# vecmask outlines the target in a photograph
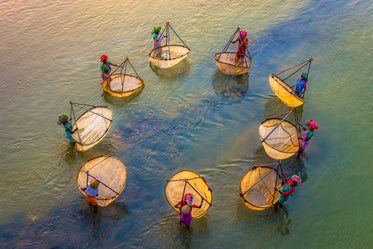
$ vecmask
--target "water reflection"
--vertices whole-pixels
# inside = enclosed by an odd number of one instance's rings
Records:
[[[285,205],[283,205],[281,209],[276,210],[277,215],[278,215],[280,220],[278,226],[276,227],[276,231],[277,231],[283,236],[289,235],[290,233],[290,231],[289,226],[290,226],[292,221],[289,217],[289,214],[287,209]]]
[[[275,95],[268,95],[266,103],[265,101],[264,110],[264,116],[267,118],[273,117],[290,111],[292,109],[286,105]],[[303,105],[300,106],[296,108],[298,116],[298,120],[302,120],[303,109]],[[294,122],[294,115],[290,115],[288,118],[289,121]]]
[[[181,61],[181,62],[170,68],[160,68],[154,65],[153,63],[149,62],[149,65],[151,69],[160,79],[168,81],[173,81],[177,79],[182,76],[189,74],[190,70],[190,66],[189,61],[185,59]]]
[[[241,75],[236,76],[226,75],[222,73],[218,70],[216,70],[212,77],[212,85],[216,92],[221,95],[228,98],[233,96],[242,97],[243,97],[246,92],[247,92],[249,84],[249,74],[246,73]]]

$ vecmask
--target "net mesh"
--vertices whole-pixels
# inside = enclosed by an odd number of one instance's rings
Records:
[[[278,174],[274,169],[267,167],[255,167],[249,170],[244,176],[241,181],[241,197],[243,198],[245,205],[254,210],[262,210],[271,206],[277,202],[280,196],[280,192],[275,191],[275,187],[280,189],[282,183],[281,179]]]
[[[96,106],[86,111],[86,112],[78,118],[73,128],[79,128],[73,135],[76,142],[75,146],[77,150],[82,151],[87,150],[95,145],[101,141],[105,137],[109,130],[112,120],[112,111],[108,107],[104,106]]]
[[[168,46],[163,46],[159,48],[152,51],[150,55],[149,61],[153,63],[155,65],[161,68],[168,68],[173,66],[177,64],[182,60],[187,57],[190,52],[190,49],[184,46],[180,45],[172,45]]]
[[[289,85],[278,77],[272,74],[270,74],[269,78],[269,82],[271,87],[274,92],[287,106],[292,107],[297,107],[304,104],[305,100],[301,97],[297,95]]]
[[[103,207],[108,205],[116,199],[123,190],[126,183],[127,171],[126,167],[123,162],[119,159],[115,157],[109,156],[100,156],[87,161],[80,169],[77,178],[77,183],[80,191],[85,195],[81,188],[85,188],[93,179],[93,177],[100,177],[101,181],[99,185],[99,194],[97,197],[98,205]]]
[[[252,64],[252,61],[250,57],[246,55],[245,56],[244,58],[236,60],[236,53],[234,52],[226,52],[222,53],[219,53],[215,54],[214,58],[217,66],[222,73],[230,75],[239,75],[248,72]]]
[[[165,195],[169,203],[173,208],[176,212],[180,213],[180,208],[173,207],[181,201],[182,201],[185,194],[190,193],[194,196],[193,204],[199,205],[202,200],[201,196],[208,201],[203,201],[201,208],[192,208],[192,216],[195,218],[200,218],[206,213],[212,202],[212,194],[207,184],[202,177],[198,174],[192,171],[184,170],[177,173],[170,178],[167,183],[165,187]]]
[[[263,144],[264,149],[271,158],[278,160],[286,159],[298,152],[300,144],[298,138],[298,134],[297,127],[288,121],[277,118],[272,118],[263,122],[259,127],[258,132]]]
[[[118,97],[125,97],[131,95],[141,89],[144,85],[143,81],[139,78],[129,74],[117,73],[119,74],[116,74],[112,75],[105,80],[102,85],[104,90],[106,91],[113,96]]]

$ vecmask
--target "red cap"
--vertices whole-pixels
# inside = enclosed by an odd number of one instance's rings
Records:
[[[100,57],[101,61],[107,60],[108,59],[107,55],[103,55]]]

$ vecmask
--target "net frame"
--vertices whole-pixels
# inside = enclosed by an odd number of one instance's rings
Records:
[[[168,194],[168,187],[171,182],[184,182],[183,190],[181,193],[179,201],[183,201],[187,186],[199,195],[194,199],[204,198],[202,205],[203,206],[199,209],[192,208],[192,218],[199,218],[203,216],[207,211],[212,204],[212,191],[206,181],[204,177],[193,171],[184,169],[184,170],[178,172],[171,176],[167,182],[164,189],[164,193],[167,200],[170,205],[177,213],[181,214],[181,207],[177,208],[173,207],[178,203],[172,203],[171,198]],[[195,181],[197,180],[202,180],[206,186],[206,191],[204,191],[207,198],[203,197],[201,193],[198,192],[192,185],[189,181]],[[193,177],[187,178],[176,178],[184,174],[189,174]]]
[[[296,153],[301,149],[301,135],[298,116],[296,109],[297,108],[292,108],[283,118],[279,118],[279,116],[283,116],[285,114],[282,114],[266,119],[262,121],[258,128],[258,133],[264,148],[268,156],[272,158],[277,160],[281,160],[286,159],[292,156]],[[267,144],[266,140],[269,139],[272,134],[283,122],[285,122],[287,126],[288,125],[296,130],[296,134],[295,135],[297,139],[297,142],[293,143],[298,149],[293,151],[293,150],[289,151],[279,150],[279,149],[272,146],[268,143]],[[261,133],[261,128],[266,122],[274,120],[280,121],[274,126],[274,127],[271,132],[269,132],[264,138]],[[287,120],[286,120],[292,112],[293,114],[294,112],[295,125],[291,122]],[[293,133],[290,137],[290,138],[294,136],[294,134]],[[271,139],[275,139],[277,138],[273,138]],[[277,154],[273,153],[276,152]]]
[[[298,95],[291,87],[290,85],[286,83],[286,80],[298,72],[302,69],[307,67],[307,84],[309,80],[309,73],[311,65],[313,58],[309,58],[309,59],[294,66],[284,70],[276,74],[270,73],[269,79],[269,83],[273,91],[283,103],[290,107],[297,107],[305,103],[304,95],[305,97],[305,90],[302,95]],[[281,79],[279,75],[283,74],[289,71],[294,70],[287,76],[282,78]]]
[[[85,151],[91,148],[97,144],[106,136],[109,131],[112,120],[112,112],[109,107],[102,105],[95,105],[83,104],[70,101],[71,108],[70,109],[70,116],[74,121],[73,126],[73,130],[76,129],[78,131],[74,132],[73,137],[75,141],[75,148],[79,151]],[[81,138],[78,124],[79,122],[87,113],[92,113],[102,117],[103,119],[108,121],[110,122],[109,124],[100,138],[93,142],[87,144],[83,143]],[[105,117],[93,111],[96,108],[104,108],[108,110],[109,110],[110,116],[111,117]],[[74,106],[82,109],[85,110],[79,117],[78,119],[76,118]]]
[[[139,75],[136,70],[133,66],[128,57],[126,57],[126,58],[106,79],[102,82],[102,86],[103,90],[107,92],[111,95],[115,97],[126,97],[131,95],[137,92],[142,90],[145,86],[144,81]],[[124,91],[124,88],[126,77],[130,77],[139,81],[139,86],[136,88],[132,90]],[[114,79],[120,77],[121,79],[121,83],[122,87],[121,91],[116,91],[112,90],[110,86],[110,82]],[[130,66],[135,74],[135,75],[128,73],[128,66]],[[121,68],[119,73],[115,73],[118,71],[118,68]],[[123,73],[123,69],[124,67],[124,71]]]
[[[172,27],[169,22],[166,22],[166,25],[164,29],[161,34],[164,35],[164,33],[166,34],[165,38],[166,44],[160,47],[154,48],[153,48],[149,54],[149,61],[155,65],[161,68],[168,68],[173,66],[177,64],[188,56],[191,50],[176,32]],[[170,29],[176,36],[181,42],[184,45],[171,44],[170,34]],[[162,50],[166,48],[166,55],[168,51],[168,58],[163,58],[163,54],[161,59],[158,56],[158,49]],[[177,57],[172,57],[171,54],[171,50],[182,50],[186,51],[180,54],[179,53]]]
[[[124,181],[123,185],[119,191],[116,191],[106,184],[101,180],[99,189],[102,185],[112,191],[112,192],[116,194],[109,198],[101,198],[100,196],[100,192],[97,198],[97,202],[100,207],[104,207],[108,205],[114,201],[122,192],[124,189],[126,185],[127,172],[127,168],[125,164],[118,158],[113,156],[100,155],[95,157],[94,157],[86,161],[82,167],[80,167],[78,172],[77,179],[77,183],[79,191],[85,196],[85,192],[81,190],[83,189],[81,188],[85,188],[92,179],[97,179],[96,176],[89,174],[89,171],[83,170],[85,166],[88,166],[90,162],[98,159],[102,158],[102,160],[92,166],[91,166],[90,170],[95,167],[98,166],[102,163],[108,159],[112,159],[123,165],[124,169]],[[86,175],[86,177],[85,184],[81,185],[79,179],[84,176],[82,175]],[[100,176],[98,176],[103,179],[105,178]],[[81,174],[84,173],[86,174]]]
[[[249,71],[251,67],[252,63],[252,59],[249,51],[248,48],[246,49],[243,60],[244,61],[244,65],[237,64],[234,64],[230,62],[236,55],[237,53],[232,51],[228,51],[232,45],[232,41],[238,38],[240,34],[241,31],[239,27],[238,27],[226,44],[222,51],[222,52],[214,54],[214,58],[215,62],[219,70],[223,73],[229,75],[238,75],[243,74]],[[226,60],[229,58],[228,63]],[[224,58],[224,60],[220,59]]]
[[[251,209],[256,210],[263,210],[267,208],[272,207],[278,201],[280,197],[280,193],[275,190],[275,186],[279,190],[282,186],[284,181],[282,169],[281,162],[276,163],[278,164],[269,164],[254,166],[248,170],[242,178],[240,184],[240,190],[239,194],[245,205]],[[266,205],[262,205],[260,206],[253,202],[246,199],[249,195],[248,194],[251,189],[261,182],[264,184],[267,191],[273,194],[266,198]],[[247,183],[247,180],[252,180],[247,178],[251,172],[259,168],[268,169],[265,173],[264,177],[260,176],[260,181],[258,181],[253,184]],[[271,173],[275,173],[276,177],[273,186],[268,187],[263,179]],[[247,189],[243,190],[246,185],[251,185],[251,187]],[[263,194],[264,198],[266,196]],[[280,172],[280,168],[281,170],[281,175]],[[263,193],[263,191],[260,192]]]

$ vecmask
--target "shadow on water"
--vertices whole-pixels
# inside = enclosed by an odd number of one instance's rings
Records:
[[[69,207],[61,206],[55,209],[43,218],[30,220],[24,215],[19,213],[12,216],[11,224],[4,224],[0,225],[0,244],[6,248],[68,248],[70,244],[74,248],[87,247],[88,244],[93,243],[102,242],[110,233],[112,225],[116,221],[120,220],[128,216],[128,208],[126,204],[122,202],[115,202],[104,208],[99,208],[97,214],[93,213],[85,199],[81,199],[79,203]]]
[[[229,98],[233,96],[242,98],[247,91],[249,86],[249,74],[247,73],[240,75],[236,76],[226,75],[222,73],[218,70],[216,70],[212,77],[212,85],[216,92],[220,95]]]
[[[129,96],[123,97],[115,97],[109,94],[108,92],[104,91],[103,92],[101,96],[103,97],[105,101],[113,105],[123,105],[131,101],[136,98],[136,97],[140,95],[145,86],[143,86],[143,87],[134,93]]]
[[[277,232],[279,232],[282,236],[289,235],[290,231],[289,227],[292,221],[289,217],[288,211],[285,204],[282,208],[275,209],[272,207],[262,210],[253,210],[247,207],[244,203],[241,198],[237,198],[235,214],[237,219],[248,224],[252,225],[252,221],[254,220],[257,222],[267,224],[270,226],[274,226]]]
[[[179,78],[188,74],[189,74],[190,70],[190,66],[189,61],[185,59],[180,62],[174,66],[169,68],[160,68],[154,65],[153,63],[149,62],[149,65],[151,69],[160,79],[168,81],[173,81]]]
[[[185,248],[192,248],[192,244],[194,236],[200,236],[198,235],[209,233],[208,217],[204,216],[198,219],[193,219],[189,229],[186,229],[184,225],[179,223],[179,214],[174,213],[168,215],[164,217],[157,223],[156,223],[153,231],[148,231],[144,234],[147,239],[151,241],[156,241],[158,237],[161,241],[168,241],[168,248],[176,248],[181,245]],[[155,229],[156,233],[153,233]],[[159,248],[163,248],[160,245]]]

